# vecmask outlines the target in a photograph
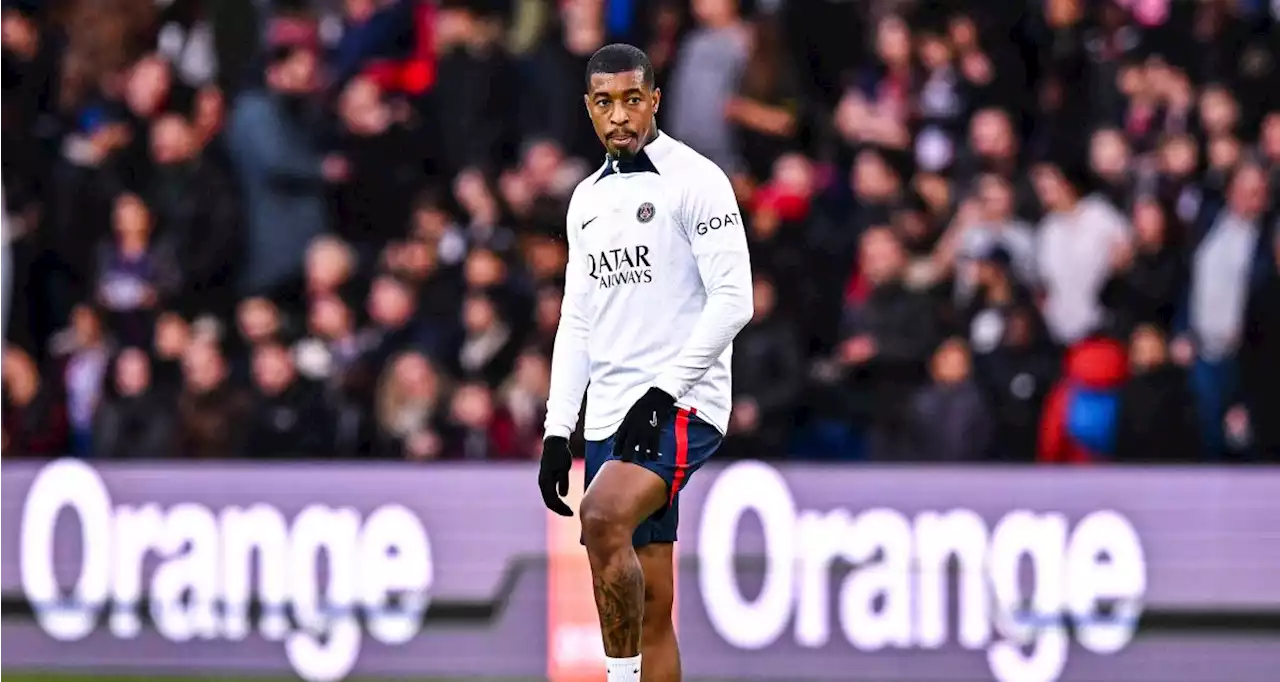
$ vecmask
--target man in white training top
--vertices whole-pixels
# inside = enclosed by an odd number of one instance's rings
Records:
[[[566,217],[569,258],[562,314],[555,342],[539,485],[548,508],[567,517],[573,513],[565,503],[571,457],[567,441],[577,424],[585,390],[586,492],[581,505],[582,539],[588,553],[607,660],[607,682],[676,682],[682,677],[672,618],[673,544],[677,539],[679,490],[721,444],[731,411],[731,343],[752,316],[752,277],[742,217],[728,177],[713,162],[659,131],[654,118],[661,100],[649,58],[635,46],[615,44],[602,47],[588,62],[585,104],[607,155],[604,165],[575,188]]]

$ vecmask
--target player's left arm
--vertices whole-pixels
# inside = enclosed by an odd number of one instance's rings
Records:
[[[686,183],[678,215],[681,228],[686,231],[698,271],[707,295],[705,306],[690,335],[674,362],[659,375],[655,386],[678,400],[696,383],[727,349],[737,334],[753,316],[753,283],[746,236],[741,212],[729,179],[721,170],[708,164],[708,172],[701,172],[695,180]]]

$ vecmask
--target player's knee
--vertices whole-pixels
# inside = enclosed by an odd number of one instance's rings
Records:
[[[580,508],[584,541],[589,552],[610,551],[630,544],[632,529],[628,527],[626,516],[621,510],[596,496],[588,494],[584,499]]]

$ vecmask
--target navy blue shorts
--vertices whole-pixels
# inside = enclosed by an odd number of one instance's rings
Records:
[[[695,410],[679,409],[673,419],[664,426],[660,437],[658,457],[651,461],[635,460],[636,464],[656,473],[666,482],[668,491],[668,504],[638,526],[633,534],[633,546],[640,547],[650,544],[671,543],[677,541],[678,513],[678,495],[690,478],[720,447],[723,437],[717,429],[698,417]],[[611,436],[603,441],[587,441],[585,456],[585,482],[587,487],[605,462],[619,458],[613,453],[615,438]]]

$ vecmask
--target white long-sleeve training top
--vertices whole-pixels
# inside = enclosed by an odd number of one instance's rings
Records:
[[[554,346],[545,435],[568,437],[575,428],[586,390],[585,438],[595,441],[612,436],[632,404],[654,385],[676,398],[678,406],[692,409],[723,433],[727,428],[731,407],[732,340],[753,314],[753,284],[742,216],[728,177],[711,161],[661,132],[632,161],[608,161],[574,190],[567,213],[569,253],[564,301]]]

